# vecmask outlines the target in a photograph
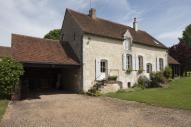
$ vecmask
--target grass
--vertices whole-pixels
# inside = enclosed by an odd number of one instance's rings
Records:
[[[8,100],[0,100],[0,120],[1,120],[6,110],[8,104]]]
[[[141,102],[158,106],[168,107],[175,108],[183,109],[187,109],[191,110],[191,77],[184,77],[186,78],[181,78],[173,81],[169,83],[169,87],[167,88],[157,88],[143,89],[145,90],[139,89],[135,89],[132,91],[119,91],[115,93],[109,93],[105,95],[107,96],[125,100]]]

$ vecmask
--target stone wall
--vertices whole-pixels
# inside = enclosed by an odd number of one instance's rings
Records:
[[[156,59],[163,58],[164,60],[164,66],[167,66],[167,53],[165,49],[161,49],[153,47],[150,47],[142,45],[137,44],[133,44],[132,49],[131,51],[126,51],[123,47],[123,42],[119,40],[110,39],[106,38],[89,35],[84,35],[83,42],[83,81],[84,85],[83,90],[86,91],[94,84],[96,72],[95,71],[95,61],[97,58],[102,59],[107,59],[108,61],[108,69],[110,70],[114,70],[118,71],[118,78],[117,80],[122,82],[123,84],[123,88],[128,88],[128,82],[132,86],[136,83],[137,79],[140,75],[138,75],[137,71],[139,66],[135,63],[133,71],[131,74],[126,74],[122,67],[122,54],[124,53],[128,53],[132,55],[132,57],[138,57],[138,55],[142,55],[144,60],[144,70],[146,70],[146,63],[152,63],[153,68],[153,72],[160,69],[156,69]],[[149,74],[144,71],[142,75],[150,76],[149,75]]]

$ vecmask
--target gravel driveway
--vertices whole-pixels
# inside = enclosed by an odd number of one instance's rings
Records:
[[[82,95],[72,94],[57,94],[55,95],[44,95],[40,96],[40,99],[35,99],[20,101],[13,104],[9,105],[8,109],[1,123],[1,127],[191,127],[191,111],[172,109],[150,106],[140,103],[123,101],[104,97],[91,97]]]

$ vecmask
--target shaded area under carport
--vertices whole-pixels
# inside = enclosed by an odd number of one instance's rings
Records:
[[[62,65],[44,64],[24,64],[25,73],[21,79],[21,98],[25,98],[30,96],[34,94],[42,95],[43,94],[49,94],[53,93],[54,94],[64,92],[76,92],[80,90],[80,67],[76,65]]]

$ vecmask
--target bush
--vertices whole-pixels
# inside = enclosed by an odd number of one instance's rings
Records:
[[[117,80],[117,76],[110,76],[109,75],[108,80],[112,81],[116,81]]]
[[[141,87],[143,89],[149,87],[150,82],[148,78],[145,76],[140,76],[138,79],[138,87]]]
[[[138,75],[139,74],[143,73],[144,70],[143,69],[139,69],[138,71]]]
[[[165,67],[165,69],[163,73],[166,79],[170,79],[172,76],[172,71],[171,67],[167,66],[169,67]]]
[[[130,68],[126,70],[126,73],[129,74],[133,71],[132,68]]]
[[[155,72],[157,73],[152,73],[150,74],[150,78],[151,82],[150,87],[160,87],[161,86],[161,82],[162,84],[166,82],[166,80],[163,74],[163,72]]]
[[[0,97],[3,98],[10,98],[13,91],[16,85],[18,85],[19,80],[21,75],[23,75],[23,68],[22,64],[21,64],[17,62],[13,59],[9,58],[3,58],[2,60],[1,58],[0,65]]]

